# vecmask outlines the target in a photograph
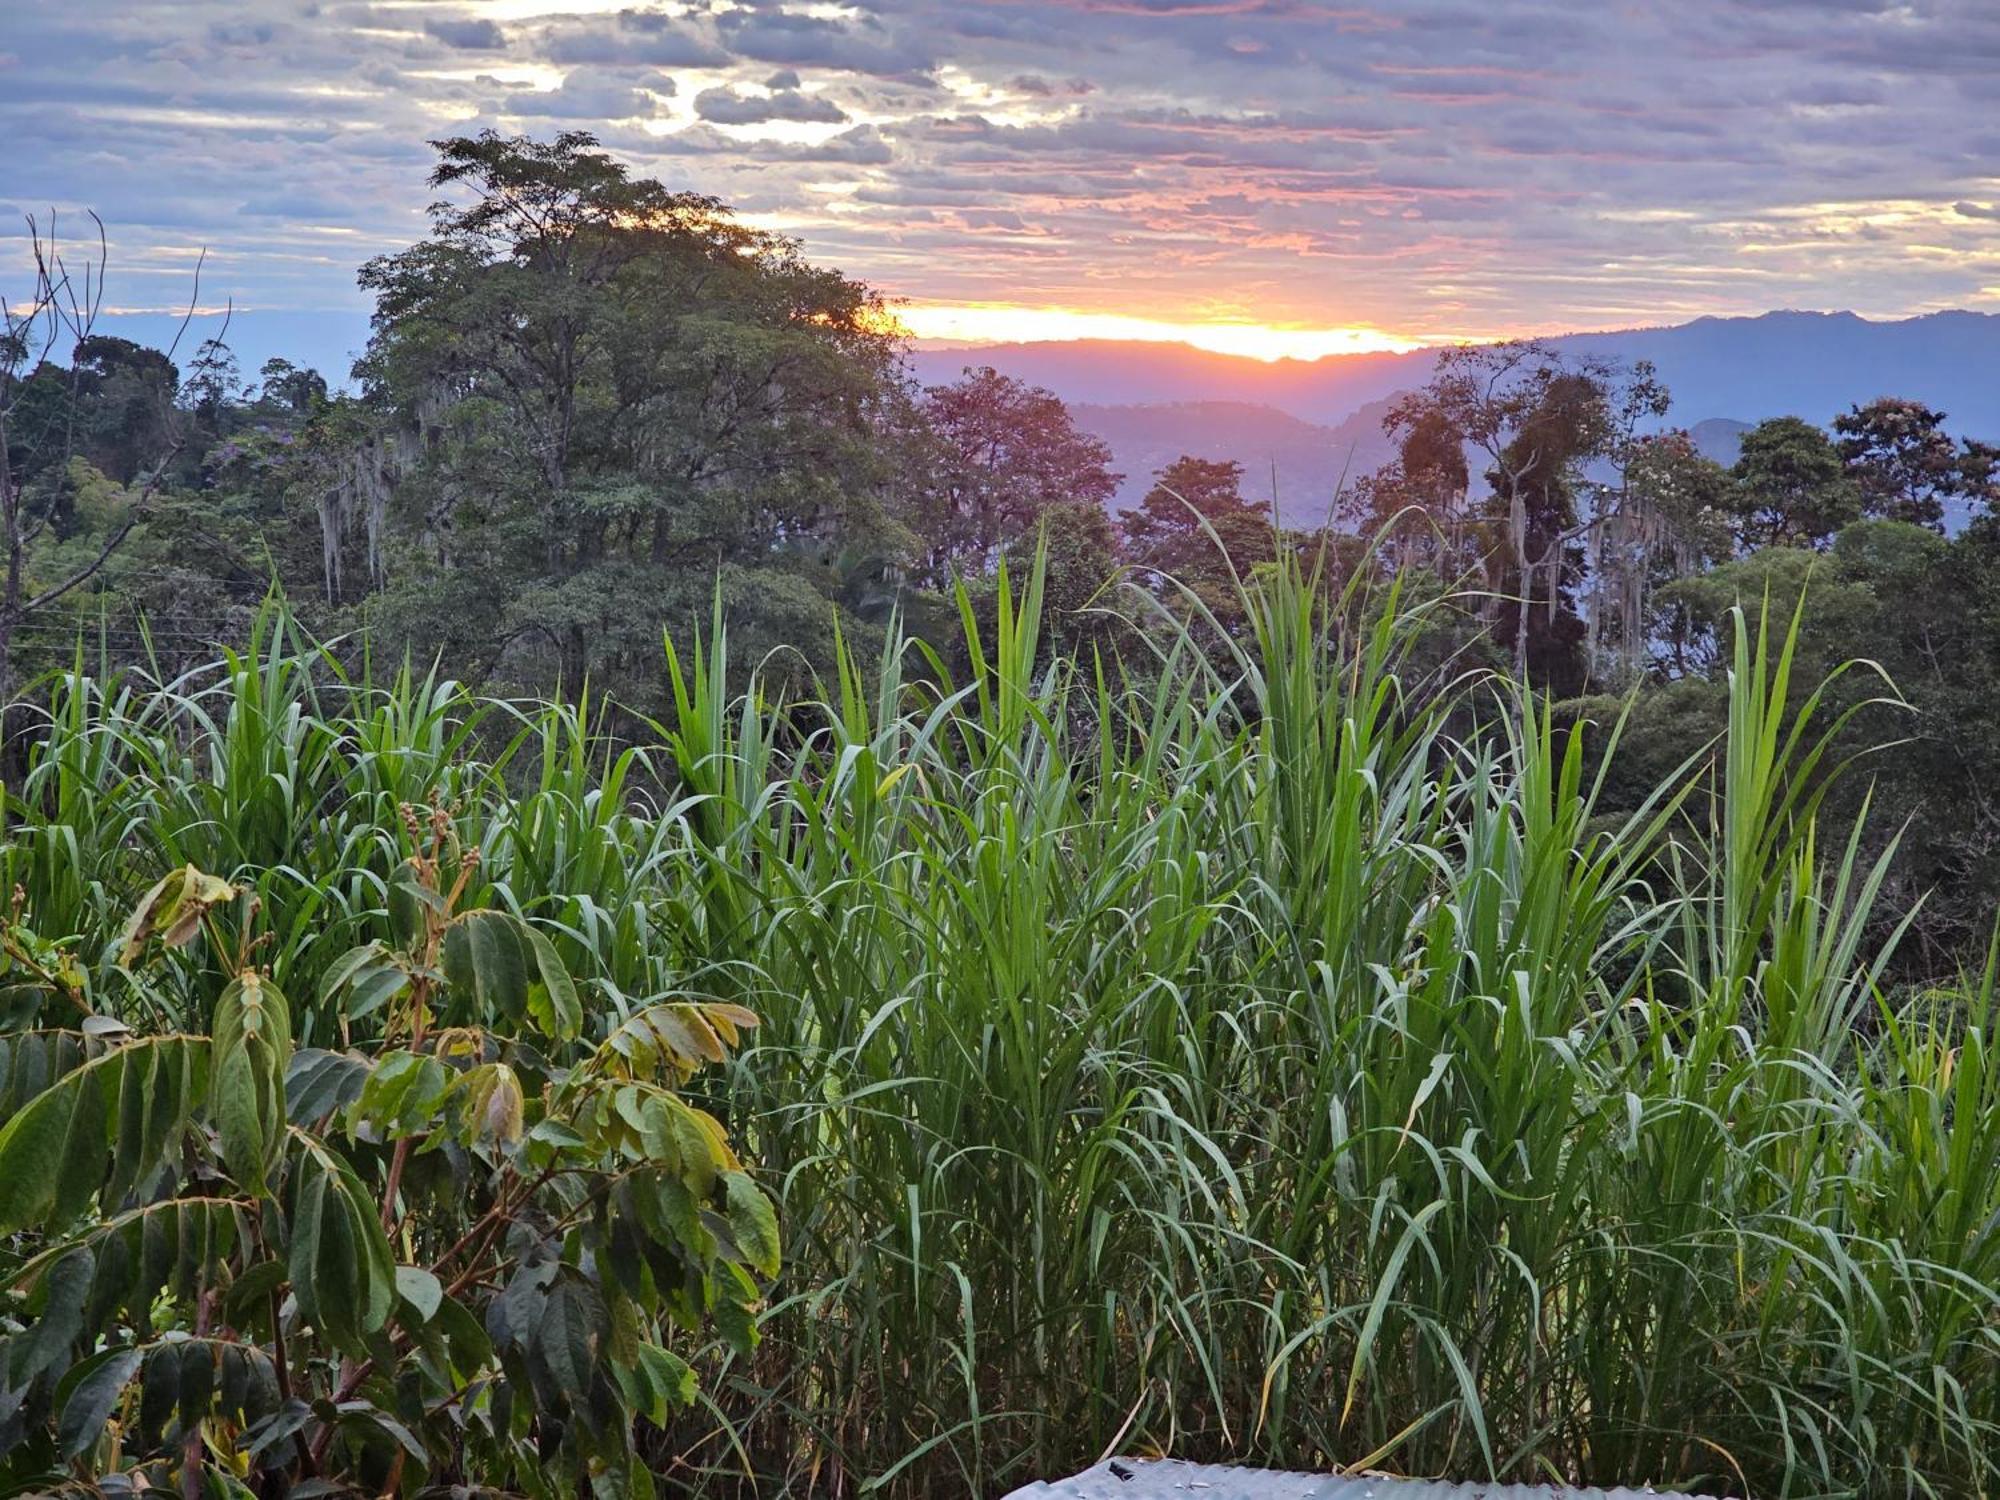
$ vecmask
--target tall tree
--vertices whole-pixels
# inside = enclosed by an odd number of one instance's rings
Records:
[[[1110,452],[1102,442],[1078,429],[1066,406],[1052,393],[984,367],[968,370],[960,381],[927,389],[919,405],[925,450],[911,507],[913,524],[924,539],[924,575],[941,584],[957,571],[983,572],[1014,541],[1033,533],[1037,520],[1052,506],[1073,502],[1103,506],[1115,495],[1119,477],[1109,470]]]
[[[1611,493],[1585,484],[1586,466],[1607,456],[1644,411],[1664,408],[1665,393],[1645,370],[1622,372],[1599,359],[1571,359],[1544,342],[1524,341],[1484,346],[1463,346],[1443,351],[1427,386],[1394,402],[1384,425],[1395,436],[1427,429],[1426,448],[1437,453],[1452,442],[1485,458],[1489,497],[1483,509],[1501,538],[1489,555],[1496,628],[1510,639],[1515,673],[1571,692],[1582,685],[1585,628],[1574,599],[1586,562],[1578,541],[1605,521]]]
[[[1983,445],[1968,443],[1963,450],[1944,429],[1945,414],[1918,401],[1885,397],[1854,407],[1834,420],[1838,454],[1858,491],[1865,516],[1904,521],[1942,532],[1948,507],[1953,501],[1985,498],[1991,484],[1992,453]]]
[[[1276,526],[1269,509],[1241,495],[1242,465],[1233,461],[1218,461],[1183,455],[1162,469],[1136,509],[1121,512],[1121,527],[1129,560],[1163,580],[1188,591],[1227,629],[1242,618],[1239,582],[1275,556]]]
[[[761,604],[813,614],[819,562],[893,528],[883,508],[889,454],[879,438],[894,400],[892,325],[867,287],[804,261],[795,243],[744,226],[717,200],[632,176],[580,131],[542,143],[490,133],[440,142],[430,237],[362,268],[361,283],[377,297],[372,345],[360,367],[372,404],[388,418],[382,460],[407,531],[422,537],[386,606],[421,638],[455,640],[470,656],[538,684],[610,672],[653,676],[660,625],[705,620],[718,569],[735,581],[736,608],[748,620]]]
[[[1861,497],[1835,446],[1821,429],[1794,415],[1765,420],[1745,434],[1732,474],[1736,491],[1732,499],[1737,545],[1746,552],[1770,546],[1825,547],[1842,528],[1861,517]]]
[[[1730,511],[1731,483],[1728,471],[1699,451],[1688,433],[1678,429],[1660,433],[1629,433],[1615,446],[1615,493],[1603,508],[1604,521],[1587,534],[1590,589],[1588,654],[1593,677],[1606,676],[1621,687],[1639,678],[1648,668],[1655,626],[1653,598],[1660,585],[1727,557],[1731,549]]]
[[[24,624],[94,579],[147,516],[169,466],[187,442],[187,428],[172,404],[172,350],[152,361],[127,342],[101,339],[94,330],[103,305],[108,257],[102,223],[93,218],[98,230],[95,250],[72,264],[54,231],[27,221],[31,272],[28,294],[20,304],[0,299],[0,555],[0,702],[12,701],[16,636]],[[132,450],[128,473],[136,483],[81,555],[65,555],[49,577],[36,573],[37,550],[71,509],[72,465],[89,435],[109,436],[101,402],[110,394],[112,367],[123,362],[138,378],[120,385],[116,411],[133,429],[117,440]],[[208,366],[198,357],[193,375],[205,378]],[[146,438],[149,457],[139,458],[137,445]],[[131,409],[136,400],[149,405],[143,416]]]
[[[1370,537],[1386,531],[1384,562],[1400,570],[1426,561],[1443,576],[1454,577],[1466,569],[1467,508],[1471,479],[1465,444],[1447,413],[1435,405],[1393,408],[1382,425],[1397,444],[1397,456],[1377,471],[1349,483],[1341,498],[1340,517]]]

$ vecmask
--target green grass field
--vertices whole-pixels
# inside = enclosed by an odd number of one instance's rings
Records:
[[[1357,1463],[1399,1473],[1683,1486],[1770,1497],[1988,1495],[2000,1489],[2000,1110],[1990,972],[1943,993],[1887,988],[1876,860],[1815,837],[1815,800],[1835,773],[1815,684],[1791,681],[1783,620],[1739,631],[1728,737],[1631,816],[1599,816],[1592,787],[1619,726],[1559,734],[1548,711],[1489,679],[1405,692],[1397,668],[1422,623],[1397,605],[1327,609],[1311,578],[1275,576],[1251,595],[1253,632],[1219,668],[1181,636],[1141,676],[1040,651],[1034,581],[967,642],[960,685],[917,646],[839,673],[816,702],[765,702],[719,630],[661,660],[675,708],[638,749],[606,746],[583,709],[487,702],[417,674],[365,689],[273,615],[244,655],[178,683],[79,672],[56,682],[29,771],[12,788],[5,874],[43,935],[82,934],[82,958],[137,1017],[200,1025],[210,996],[197,970],[122,986],[111,966],[124,913],[161,871],[185,863],[256,886],[300,1045],[337,1046],[369,1025],[312,1002],[325,966],[376,928],[407,805],[442,801],[483,856],[478,878],[556,941],[598,1026],[675,992],[745,1003],[765,1024],[730,1066],[696,1081],[780,1206],[785,1261],[752,1360],[700,1351],[704,1405],[658,1443],[666,1488],[789,1493],[994,1494],[1125,1449],[1308,1468]]]

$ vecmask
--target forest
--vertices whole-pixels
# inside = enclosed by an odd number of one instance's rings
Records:
[[[894,306],[713,200],[634,177],[580,132],[541,142],[489,134],[439,142],[429,237],[361,266],[373,335],[351,378],[274,359],[246,375],[222,339],[163,352],[98,332],[96,252],[35,236],[36,292],[0,343],[0,639],[8,908],[0,941],[0,1493],[205,1495],[982,1494],[1130,1451],[1464,1479],[1671,1486],[1735,1496],[1975,1495],[2000,1487],[2000,1078],[1991,1056],[2000,838],[2000,451],[1893,393],[1758,423],[1727,468],[1695,448],[1657,377],[1520,342],[1452,347],[1387,416],[1398,459],[1327,496],[1323,528],[1282,529],[1237,464],[1184,456],[1120,513],[1107,454],[1049,394],[982,367],[928,389],[906,376]]]
[[[660,711],[662,633],[688,640],[720,603],[743,658],[793,686],[829,669],[836,629],[868,659],[892,624],[942,647],[955,635],[954,584],[989,602],[996,564],[1049,550],[1049,650],[1112,651],[1126,671],[1147,671],[1145,591],[1220,641],[1244,628],[1235,593],[1282,552],[1325,553],[1333,581],[1360,565],[1449,601],[1429,632],[1437,666],[1505,671],[1576,713],[1605,713],[1631,694],[1645,760],[1613,788],[1623,806],[1720,729],[1730,607],[1803,604],[1801,660],[1815,674],[1852,660],[1876,663],[1902,709],[1862,717],[1851,746],[1896,744],[1869,772],[1878,821],[1904,831],[1898,908],[1922,902],[1911,959],[1940,974],[1979,952],[2000,882],[1994,671],[2000,448],[1948,430],[1947,415],[1886,393],[1841,412],[1791,414],[1758,423],[1726,470],[1672,425],[1672,394],[1648,371],[1566,356],[1531,341],[1456,349],[1390,412],[1399,459],[1325,497],[1323,530],[1284,531],[1238,465],[1186,457],[1162,470],[1136,510],[1112,513],[1109,456],[1049,394],[984,368],[924,390],[901,371],[893,307],[780,239],[740,227],[721,203],[640,181],[575,132],[544,144],[490,136],[441,143],[431,237],[359,270],[376,303],[373,338],[350,383],[274,358],[247,378],[219,339],[173,358],[92,330],[73,283],[16,313],[0,383],[7,452],[0,530],[9,558],[0,616],[0,680],[16,691],[87,644],[105,662],[143,662],[168,677],[237,641],[273,592],[318,636],[387,665],[409,660],[495,696],[592,696],[615,714]]]

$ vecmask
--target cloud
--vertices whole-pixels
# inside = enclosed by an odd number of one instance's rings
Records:
[[[856,22],[770,8],[723,11],[716,22],[724,44],[738,56],[763,62],[841,70],[886,77],[926,74],[936,63],[936,53],[922,42],[895,37],[870,16]]]
[[[898,293],[932,299],[1191,309],[1452,335],[1665,320],[1786,305],[1854,307],[1874,315],[2000,302],[1994,160],[2000,160],[2000,9],[1986,0],[1684,0],[1678,7],[1582,6],[1565,0],[995,0],[738,0],[728,7],[643,0],[587,15],[571,0],[395,4],[350,0],[66,0],[8,9],[0,125],[10,144],[7,197],[77,223],[88,205],[112,228],[114,295],[137,306],[178,302],[194,251],[211,248],[204,289],[255,306],[356,306],[353,266],[423,234],[431,138],[487,126],[537,135],[584,127],[637,172],[717,195],[805,242],[808,253]],[[0,289],[18,268],[0,242]]]
[[[752,125],[778,121],[813,123],[845,123],[849,117],[834,101],[822,95],[801,93],[795,88],[783,88],[760,95],[743,93],[731,88],[716,88],[704,91],[695,97],[694,110],[700,118],[714,124],[733,125]]]
[[[653,96],[672,97],[676,91],[674,80],[662,74],[645,78],[643,90],[625,76],[595,74],[585,69],[570,72],[555,90],[515,92],[505,100],[504,112],[517,117],[589,121],[612,121],[651,116],[658,112]]]
[[[606,18],[567,19],[550,25],[539,36],[539,54],[557,64],[639,65],[666,67],[721,67],[730,61],[729,54],[688,24],[658,12],[625,10]]]
[[[1021,74],[1009,80],[1008,87],[1017,93],[1031,97],[1047,99],[1084,97],[1094,91],[1094,85],[1087,80],[1077,79],[1054,81],[1032,74]]]
[[[761,163],[788,163],[806,165],[839,164],[862,167],[882,167],[894,160],[894,151],[873,126],[856,126],[814,144],[768,139],[749,142],[702,123],[673,133],[653,142],[653,149],[666,154],[708,157],[750,157]]]
[[[424,21],[424,32],[454,49],[487,51],[500,50],[506,46],[506,33],[492,19],[431,17]]]

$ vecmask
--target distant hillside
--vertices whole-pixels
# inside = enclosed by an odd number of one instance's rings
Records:
[[[1275,494],[1282,515],[1289,525],[1312,526],[1325,520],[1342,476],[1370,473],[1388,459],[1393,451],[1379,424],[1386,403],[1374,403],[1336,427],[1307,422],[1264,404],[1215,401],[1112,406],[1080,404],[1072,408],[1079,426],[1107,443],[1114,456],[1113,468],[1124,476],[1114,508],[1134,507],[1159,471],[1182,455],[1242,463],[1244,493],[1263,499]]]
[[[1740,453],[1743,435],[1755,424],[1723,418],[1710,418],[1690,425],[1689,434],[1696,448],[1703,454],[1726,467],[1734,465]]]
[[[1135,506],[1160,470],[1184,454],[1211,460],[1234,460],[1244,466],[1243,492],[1263,500],[1275,494],[1282,520],[1296,527],[1321,525],[1343,481],[1374,472],[1395,455],[1380,423],[1391,402],[1372,401],[1337,425],[1310,423],[1268,405],[1225,401],[1160,403],[1114,406],[1079,404],[1071,408],[1079,427],[1103,440],[1113,453],[1113,468],[1123,476],[1113,510]],[[1710,418],[1692,424],[1689,431],[1699,451],[1727,466],[1735,462],[1748,423],[1725,418]]]
[[[2000,434],[2000,315],[1953,311],[1899,321],[1870,321],[1849,313],[1776,312],[1757,317],[1705,318],[1680,326],[1561,336],[1552,343],[1624,361],[1652,360],[1675,397],[1674,421],[1683,424],[1722,415],[1749,422],[1789,412],[1823,423],[1856,402],[1891,393],[1923,400],[1948,412],[1954,431],[1991,438]],[[1250,403],[1269,406],[1309,423],[1336,425],[1368,403],[1423,383],[1436,356],[1428,351],[1267,363],[1169,345],[1083,341],[915,351],[911,364],[927,384],[952,379],[968,364],[987,364],[1053,390],[1071,404]]]

